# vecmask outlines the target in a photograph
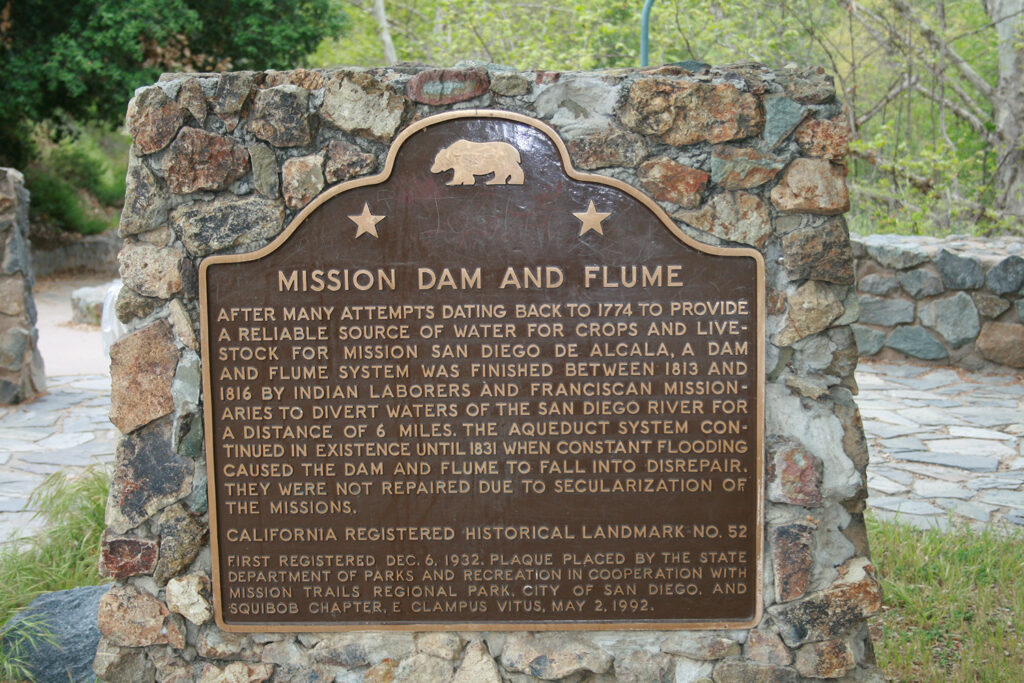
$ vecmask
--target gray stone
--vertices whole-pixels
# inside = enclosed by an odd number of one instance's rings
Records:
[[[168,194],[165,188],[145,164],[136,155],[131,155],[126,181],[125,203],[121,213],[119,225],[119,235],[123,237],[148,231],[163,225],[167,221],[168,209]]]
[[[256,73],[251,71],[242,71],[221,74],[218,80],[216,92],[212,99],[213,111],[219,115],[233,115],[239,113],[248,99],[256,82]]]
[[[869,235],[861,240],[867,254],[884,267],[901,270],[922,264],[930,260],[928,253],[918,244],[911,242],[907,242],[898,236],[890,235]]]
[[[109,285],[101,285],[90,287],[82,287],[75,290],[71,293],[72,322],[99,326],[104,298]]]
[[[737,659],[730,659],[722,662],[715,667],[714,674],[714,683],[796,683],[800,680],[798,674],[793,668],[767,663]]]
[[[998,296],[982,291],[976,291],[971,293],[972,300],[977,308],[979,314],[983,317],[993,319],[997,318],[1010,308],[1010,302]]]
[[[469,644],[466,648],[464,657],[451,683],[501,683],[501,677],[497,665],[483,641],[478,640]]]
[[[873,497],[869,499],[869,504],[872,508],[876,508],[896,512],[903,514],[924,515],[933,515],[942,514],[943,510],[923,500],[910,499],[893,496],[887,496],[885,497]]]
[[[858,351],[861,356],[870,356],[875,354],[883,348],[886,335],[884,331],[875,329],[861,325],[851,325],[856,341]]]
[[[921,323],[939,333],[952,348],[958,348],[975,339],[980,331],[980,321],[977,309],[970,295],[961,291],[951,296],[929,302],[920,307],[919,316]]]
[[[504,667],[511,671],[526,673],[547,680],[556,680],[580,672],[588,671],[596,673],[604,673],[611,667],[613,659],[611,655],[599,647],[579,637],[555,633],[516,633],[509,636],[501,655],[501,661]]]
[[[779,95],[774,95],[761,98],[765,111],[765,123],[762,138],[769,148],[773,148],[792,133],[807,115],[807,108],[801,104],[787,97]]]
[[[123,437],[117,449],[115,471],[111,482],[106,514],[106,524],[117,533],[124,533],[152,516],[171,503],[187,495],[191,485],[193,470],[193,462],[174,453],[171,449],[171,418],[165,418]]]
[[[1024,299],[1021,299],[1016,302],[1016,310],[1018,322],[1024,323]]]
[[[152,683],[155,679],[154,664],[146,656],[144,651],[137,648],[123,647],[115,645],[102,637],[97,646],[92,667],[92,671],[102,680],[106,683]],[[81,680],[87,681],[94,680],[87,676]]]
[[[705,661],[717,660],[740,654],[740,645],[735,639],[723,633],[717,633],[712,631],[698,632],[681,632],[668,635],[660,644],[661,651],[669,654],[684,656],[690,659]]]
[[[115,310],[118,320],[123,323],[128,323],[137,319],[143,319],[162,306],[165,302],[158,298],[143,296],[128,286],[122,286],[118,294],[115,304]]]
[[[899,324],[913,322],[915,311],[915,301],[899,298],[882,298],[869,295],[859,297],[860,317],[860,322],[888,327],[894,327]]]
[[[1018,292],[1024,285],[1024,258],[1012,254],[990,269],[986,277],[986,287],[996,294],[1008,294]]]
[[[268,145],[261,143],[252,143],[248,147],[253,174],[254,185],[257,192],[265,198],[273,200],[279,198],[280,188],[279,172],[276,157],[272,149]]]
[[[940,273],[944,286],[948,289],[976,289],[982,287],[985,279],[983,267],[976,258],[958,256],[943,248],[936,257],[935,263]]]
[[[922,298],[936,295],[942,293],[945,289],[939,276],[925,268],[918,268],[901,272],[896,275],[900,284],[909,295],[915,298]]]
[[[529,80],[520,74],[514,73],[503,73],[499,72],[490,74],[490,90],[498,95],[505,96],[519,96],[527,94],[531,91],[532,85]]]
[[[710,198],[700,209],[690,210],[679,210],[673,213],[673,217],[684,221],[695,228],[708,232],[722,239],[762,247],[772,233],[768,207],[762,199],[755,194],[738,191],[717,194]]]
[[[992,472],[997,471],[999,464],[999,459],[993,456],[987,456],[971,454],[946,453],[927,451],[906,451],[889,454],[895,459],[951,467],[973,472]]]
[[[212,200],[183,205],[172,212],[170,218],[172,226],[181,237],[185,246],[191,254],[202,256],[240,245],[268,240],[277,235],[284,226],[285,212],[283,204],[255,196],[241,198],[223,197]]]
[[[26,358],[26,352],[29,348],[32,340],[30,331],[21,327],[13,327],[0,334],[0,368],[6,369],[19,373],[24,366]]]
[[[100,638],[97,622],[97,614],[101,597],[110,589],[109,585],[83,587],[41,594],[11,618],[0,635],[0,647],[8,657],[17,654],[37,681],[93,681],[93,664]],[[23,639],[19,636],[28,623],[40,621],[53,637],[53,643],[44,638]]]
[[[326,87],[321,112],[322,117],[329,123],[343,130],[358,135],[367,135],[381,141],[389,141],[401,123],[408,101],[385,84],[366,73],[338,74],[332,77]]]
[[[927,360],[937,360],[948,356],[946,349],[929,333],[922,327],[916,325],[899,327],[891,332],[885,342],[886,346],[916,358]]]
[[[119,271],[125,285],[141,295],[166,300],[183,288],[182,267],[182,254],[177,247],[160,247],[143,242],[130,241],[125,243],[119,255]]]
[[[616,659],[615,664],[615,680],[619,683],[676,683],[675,673],[676,667],[672,657],[666,654],[641,651],[634,651]]]
[[[892,274],[884,273],[874,273],[861,278],[858,283],[858,288],[862,291],[877,295],[884,295],[896,289],[899,285],[896,278]]]
[[[796,228],[786,233],[781,240],[786,271],[790,280],[807,279],[821,280],[841,284],[853,284],[854,280],[853,256],[849,241],[849,234],[843,217],[830,217],[821,225],[808,225]]]
[[[276,147],[291,147],[307,145],[312,141],[308,116],[308,104],[309,94],[307,90],[293,85],[281,85],[259,91],[255,99],[254,113],[247,126],[255,137],[266,141]]]
[[[449,683],[452,679],[455,670],[452,662],[422,653],[419,653],[401,661],[395,673],[394,683]]]

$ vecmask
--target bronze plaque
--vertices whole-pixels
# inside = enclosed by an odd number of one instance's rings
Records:
[[[761,605],[764,271],[757,251],[703,246],[684,236],[654,202],[620,181],[573,171],[563,142],[542,122],[502,111],[448,113],[420,121],[398,136],[382,174],[336,186],[309,205],[272,244],[252,254],[207,257],[201,267],[203,369],[216,619],[227,630],[686,628],[745,627],[759,622]]]

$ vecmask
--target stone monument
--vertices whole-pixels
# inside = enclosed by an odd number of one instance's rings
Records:
[[[121,432],[100,568],[119,583],[101,600],[96,674],[103,680],[572,681],[878,679],[865,621],[881,605],[863,524],[867,451],[855,402],[853,257],[844,220],[846,127],[830,79],[821,71],[740,66],[688,70],[677,66],[589,73],[523,72],[484,65],[450,70],[424,68],[167,75],[134,95],[126,121],[134,139],[124,214],[120,318],[134,330],[112,348],[112,420]]]

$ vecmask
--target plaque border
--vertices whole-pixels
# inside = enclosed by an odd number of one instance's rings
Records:
[[[759,250],[748,247],[722,247],[702,243],[687,235],[653,199],[628,183],[612,177],[579,171],[574,167],[566,145],[555,129],[537,118],[511,111],[484,109],[469,109],[439,113],[417,121],[400,131],[389,147],[384,167],[379,173],[342,182],[322,192],[307,204],[270,243],[255,251],[233,254],[214,254],[203,257],[199,267],[199,309],[201,340],[204,442],[206,461],[214,622],[221,630],[234,633],[395,631],[413,632],[464,631],[554,631],[687,630],[753,629],[761,622],[764,612],[764,569],[765,483],[764,479],[766,278],[764,258]],[[461,118],[482,118],[503,119],[531,126],[551,139],[560,156],[564,172],[573,180],[610,186],[626,193],[646,206],[675,238],[699,252],[715,255],[753,258],[756,266],[757,330],[755,339],[757,346],[755,441],[757,483],[754,592],[755,612],[751,620],[695,620],[660,622],[608,620],[505,622],[499,621],[384,624],[372,621],[336,623],[308,622],[227,624],[223,619],[222,611],[212,409],[207,397],[212,396],[212,382],[210,374],[210,332],[208,323],[207,270],[215,265],[259,260],[283,246],[310,214],[331,198],[354,188],[381,184],[391,176],[398,151],[412,135],[433,125]]]

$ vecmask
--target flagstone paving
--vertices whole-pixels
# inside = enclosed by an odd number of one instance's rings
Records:
[[[113,461],[118,432],[108,420],[110,400],[110,377],[102,375],[70,375],[47,378],[47,394],[30,403],[14,406],[0,406],[0,540],[33,533],[38,527],[37,511],[29,496],[50,474],[59,471],[74,475],[91,466],[106,467]]]
[[[900,519],[919,527],[947,527],[952,522],[1024,526],[1024,377],[973,374],[940,368],[864,363],[856,372],[860,390],[858,399],[872,456],[868,470],[869,506],[878,517]],[[48,378],[48,394],[29,404],[0,408],[0,539],[33,532],[38,526],[29,494],[50,474],[59,470],[73,474],[89,466],[108,466],[112,461],[118,433],[108,420],[110,379],[107,375],[68,375]]]
[[[896,518],[922,528],[933,527],[945,528],[954,523],[1024,526],[1024,376],[976,374],[944,368],[861,363],[856,374],[861,393],[857,396],[871,453],[867,479],[869,491],[868,506],[878,518]]]

